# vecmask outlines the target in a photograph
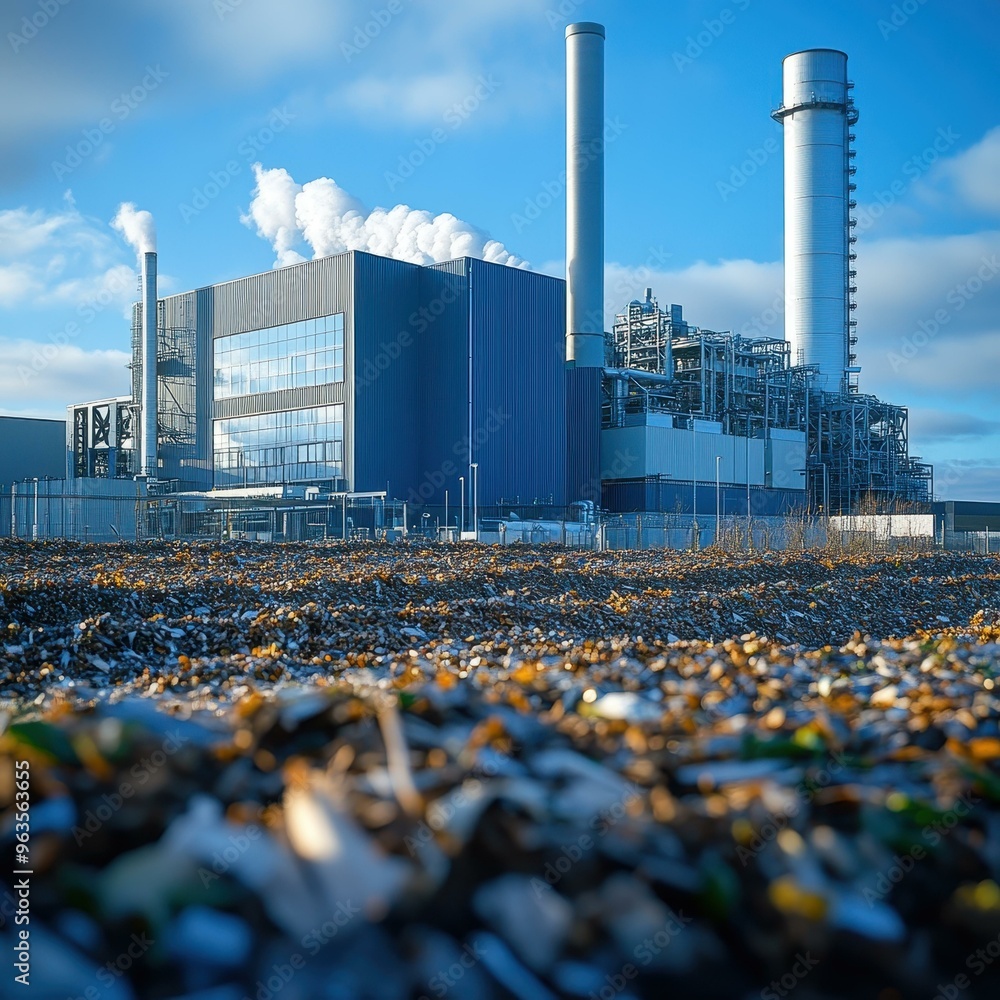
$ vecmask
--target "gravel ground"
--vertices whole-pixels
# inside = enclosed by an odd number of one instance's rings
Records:
[[[1000,761],[1000,564],[991,558],[950,555],[827,558],[816,554],[592,553],[475,547],[90,546],[0,543],[0,849],[16,868],[15,761],[30,767],[31,997],[240,999],[598,997],[994,998],[1000,989]],[[0,948],[13,955],[16,877],[0,874]],[[16,972],[5,958],[0,996]]]

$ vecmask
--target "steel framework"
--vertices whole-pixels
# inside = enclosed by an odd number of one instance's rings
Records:
[[[771,428],[805,431],[807,438],[807,502],[811,511],[832,514],[913,510],[931,502],[932,468],[909,453],[907,409],[858,392],[849,382],[841,392],[826,392],[816,388],[817,367],[791,364],[790,343],[780,339],[747,339],[732,333],[699,329],[681,321],[678,306],[665,314],[647,289],[646,302],[632,301],[616,319],[608,348],[615,365],[604,370],[602,427],[621,427],[636,413],[672,414],[676,426],[687,427],[696,418],[720,423],[723,433],[766,438]]]

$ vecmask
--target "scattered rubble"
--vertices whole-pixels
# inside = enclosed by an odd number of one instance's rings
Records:
[[[14,857],[13,760],[31,763],[32,995],[173,998],[395,998],[676,997],[925,998],[952,985],[963,999],[996,996],[1000,979],[1000,611],[1000,576],[996,560],[952,555],[829,559],[802,554],[591,553],[475,547],[0,546],[0,847]]]

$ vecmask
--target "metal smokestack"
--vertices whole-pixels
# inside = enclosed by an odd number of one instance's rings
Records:
[[[157,253],[145,252],[142,256],[142,351],[141,356],[142,374],[140,455],[140,472],[153,478],[158,475],[157,446],[157,414],[158,408],[157,375]]]
[[[601,368],[604,364],[604,66],[605,27],[597,23],[579,22],[566,28],[567,81],[567,147],[566,234],[567,306],[566,361],[573,368]]]
[[[853,289],[851,196],[854,167],[850,128],[857,120],[847,78],[847,54],[830,48],[796,52],[783,59],[783,104],[773,115],[784,129],[784,254],[786,310],[785,337],[791,344],[792,363],[819,366],[817,387],[831,392],[846,391],[858,369],[853,367],[851,314]]]

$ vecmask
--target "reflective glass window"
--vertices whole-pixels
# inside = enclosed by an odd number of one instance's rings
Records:
[[[316,319],[216,339],[214,343],[214,392],[216,400],[248,394],[319,385],[344,381],[344,313],[338,313]]]
[[[344,404],[244,417],[214,420],[215,483],[219,486],[270,484],[343,478]]]

